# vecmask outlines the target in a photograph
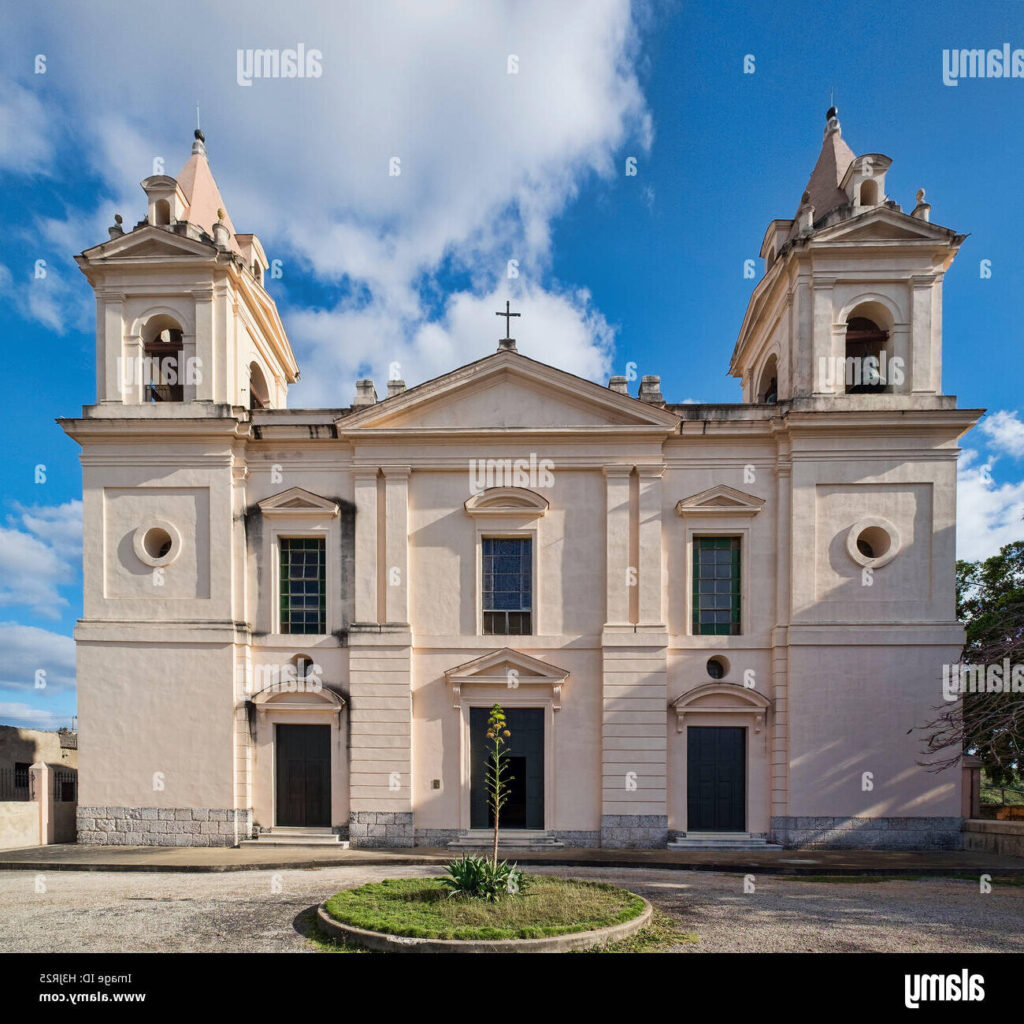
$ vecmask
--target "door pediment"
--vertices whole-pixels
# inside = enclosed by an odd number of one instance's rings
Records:
[[[521,652],[506,647],[488,653],[471,661],[446,671],[445,677],[451,691],[453,708],[457,710],[462,707],[462,687],[481,685],[493,692],[493,701],[500,704],[503,696],[508,693],[514,694],[522,686],[543,687],[549,695],[554,710],[561,710],[561,691],[569,676],[569,672]]]

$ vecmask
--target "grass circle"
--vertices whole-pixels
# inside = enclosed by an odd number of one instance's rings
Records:
[[[493,903],[468,897],[452,897],[440,878],[389,879],[337,893],[325,902],[329,916],[343,924],[369,931],[412,938],[454,940],[494,940],[535,939],[600,929],[633,920],[646,910],[643,898],[610,884],[532,875],[524,892]]]

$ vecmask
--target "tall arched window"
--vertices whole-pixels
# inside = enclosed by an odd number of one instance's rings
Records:
[[[863,316],[854,316],[847,321],[846,342],[845,390],[847,394],[887,393],[893,389],[887,383],[888,361],[886,357],[888,331],[884,330],[873,320]]]
[[[872,180],[864,180],[860,187],[860,205],[865,206],[871,206],[878,204],[878,186],[876,181]]]
[[[154,208],[154,224],[161,226],[170,226],[171,213],[170,202],[165,199],[155,201]]]
[[[269,391],[265,377],[260,367],[256,362],[252,362],[249,367],[250,382],[249,387],[249,409],[261,409],[269,406]]]
[[[754,401],[771,404],[778,401],[778,371],[776,358],[773,354],[767,361],[761,373],[760,379]]]
[[[154,402],[183,401],[185,369],[183,363],[183,333],[179,324],[169,315],[160,315],[151,319],[143,330],[143,349],[144,363],[143,370],[144,400]]]

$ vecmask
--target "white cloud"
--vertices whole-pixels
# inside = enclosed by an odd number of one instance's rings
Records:
[[[957,558],[973,561],[986,558],[997,553],[1002,546],[1024,538],[1024,481],[997,484],[991,474],[992,460],[977,462],[977,453],[966,448],[961,456],[958,478],[957,509]]]
[[[980,432],[988,438],[990,447],[998,454],[1005,454],[1015,458],[1024,457],[1024,426],[1016,411],[999,410],[986,416],[979,425]]]
[[[10,702],[0,701],[0,723],[11,725],[21,728],[43,730],[55,730],[61,727],[70,728],[72,723],[72,716],[68,714],[42,709],[18,702]]]
[[[0,623],[0,648],[4,653],[0,677],[0,686],[9,689],[31,691],[40,695],[73,688],[75,683],[75,646],[72,638],[39,628],[8,621]],[[45,674],[38,678],[45,686],[37,686],[37,675],[40,671]]]
[[[24,45],[42,30],[51,52],[61,52],[62,81],[91,83],[89,90],[52,96],[63,108],[89,165],[102,176],[107,194],[100,209],[38,223],[39,235],[58,251],[102,242],[116,203],[129,226],[142,214],[144,198],[136,185],[160,155],[173,175],[188,157],[190,104],[175,113],[167,104],[184,81],[201,104],[212,166],[238,230],[259,232],[272,257],[284,259],[286,286],[305,271],[359,299],[330,301],[322,313],[282,308],[304,375],[291,404],[348,404],[351,395],[325,386],[340,377],[346,386],[368,363],[383,386],[382,363],[402,361],[409,383],[486,355],[496,347],[494,298],[509,296],[505,275],[508,259],[519,260],[524,313],[520,336],[532,329],[545,359],[588,377],[602,374],[610,335],[590,301],[549,277],[552,222],[586,182],[620,175],[626,156],[643,157],[654,131],[634,69],[636,37],[628,0],[594,0],[574,6],[527,0],[474,4],[403,2],[346,5],[318,2],[265,7],[254,20],[250,3],[227,2],[164,13],[101,2],[64,6],[60,18],[24,10],[22,24],[12,26],[9,46]],[[295,47],[299,42],[322,51],[323,77],[304,80],[256,80],[246,89],[235,83],[237,49]],[[448,266],[465,272],[471,282],[466,293],[433,303],[437,275]],[[189,22],[188,9],[204,26],[187,47],[150,45]],[[39,291],[28,313],[56,328],[58,310]],[[82,37],[105,39],[101,49],[76,45]],[[460,309],[480,314],[473,326],[459,321]],[[401,176],[388,175],[390,158],[401,158]],[[518,57],[518,74],[507,74],[509,54]],[[104,57],[112,51],[129,57],[112,62]]]
[[[75,582],[77,562],[81,561],[82,503],[75,499],[59,506],[17,507],[17,513],[7,516],[7,526],[0,526],[0,605],[25,607],[45,618],[58,619],[69,603],[59,592],[59,587]]]
[[[51,173],[56,125],[40,98],[41,91],[31,91],[4,77],[0,77],[0,169],[23,174]],[[33,75],[34,84],[45,85],[45,77]]]

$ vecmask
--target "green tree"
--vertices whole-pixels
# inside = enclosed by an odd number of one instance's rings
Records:
[[[1008,658],[1011,665],[1024,663],[1024,540],[1005,545],[998,554],[979,562],[958,561],[956,567],[957,616],[967,631],[961,662],[982,667],[1002,663]],[[962,700],[943,708],[936,718],[924,726],[926,763],[936,771],[959,762],[963,751],[979,756],[995,785],[1008,784],[1024,776],[1024,693],[984,693],[965,693]]]

